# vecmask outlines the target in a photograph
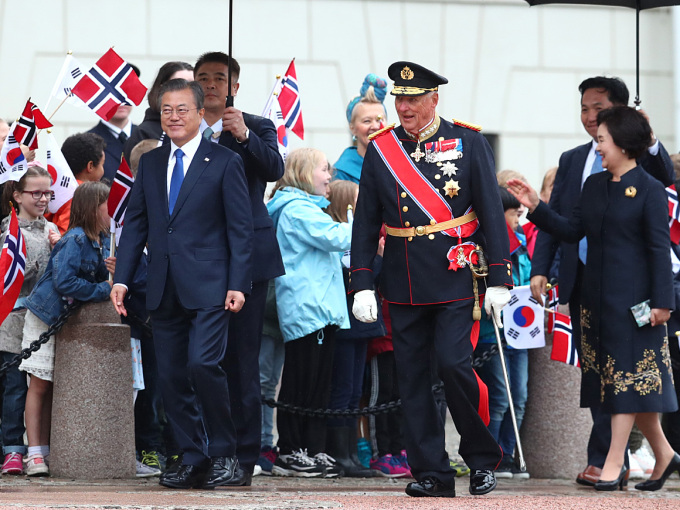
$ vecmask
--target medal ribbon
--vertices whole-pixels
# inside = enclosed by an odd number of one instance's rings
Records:
[[[454,217],[450,207],[438,191],[425,177],[411,161],[394,132],[392,131],[382,136],[376,137],[373,141],[380,156],[390,172],[403,188],[411,197],[417,205],[429,218],[434,220],[438,223],[450,220]],[[467,237],[476,231],[478,224],[478,219],[464,225],[443,231],[445,235],[455,237]]]

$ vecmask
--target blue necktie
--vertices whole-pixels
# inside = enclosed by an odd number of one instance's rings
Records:
[[[183,157],[184,153],[179,147],[175,152],[176,161],[171,178],[170,189],[168,198],[169,212],[172,216],[173,211],[184,177]]]
[[[596,156],[590,171],[590,175],[603,171],[602,162],[602,158],[599,152],[595,152]],[[586,264],[587,248],[587,241],[585,237],[580,240],[579,245],[579,258],[584,265]]]

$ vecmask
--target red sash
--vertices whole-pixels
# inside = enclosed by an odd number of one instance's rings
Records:
[[[373,139],[378,152],[388,169],[404,190],[408,193],[419,208],[432,220],[439,223],[450,220],[454,218],[451,208],[438,191],[418,169],[408,156],[394,132],[391,131]],[[453,237],[463,238],[468,237],[477,230],[479,223],[477,219],[468,223],[442,232],[443,234]],[[471,206],[465,213],[472,211]]]

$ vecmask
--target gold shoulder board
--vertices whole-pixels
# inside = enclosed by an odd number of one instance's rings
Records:
[[[376,137],[386,133],[394,129],[394,128],[396,124],[394,123],[393,123],[369,135],[369,140],[373,140]]]
[[[452,120],[455,125],[463,127],[479,132],[482,130],[482,126],[466,122],[456,119],[452,119]]]

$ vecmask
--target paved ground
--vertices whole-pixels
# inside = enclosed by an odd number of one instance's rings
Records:
[[[250,488],[180,491],[165,489],[157,485],[157,478],[142,480],[116,480],[95,482],[57,479],[33,479],[4,476],[0,482],[0,509],[61,509],[65,508],[118,510],[137,509],[143,510],[246,509],[398,509],[402,510],[452,508],[467,510],[555,509],[584,510],[606,509],[619,510],[678,510],[680,506],[680,482],[675,475],[664,489],[655,493],[645,493],[632,489],[614,493],[599,493],[566,480],[500,480],[498,488],[492,494],[473,498],[467,491],[468,477],[458,478],[456,499],[411,498],[404,494],[405,480],[372,479],[368,480],[338,479],[334,480],[316,479],[311,480],[271,477],[257,477]]]

